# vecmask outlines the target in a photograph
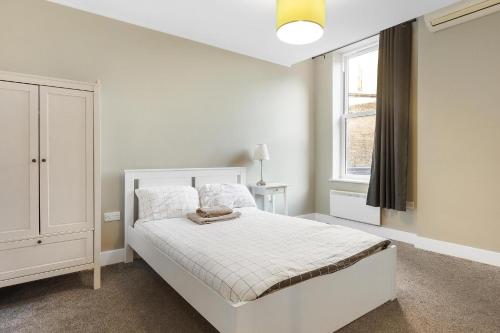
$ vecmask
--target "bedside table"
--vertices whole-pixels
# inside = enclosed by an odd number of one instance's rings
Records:
[[[288,215],[287,193],[287,189],[288,185],[283,183],[269,183],[263,186],[249,185],[251,192],[255,199],[259,196],[263,198],[264,205],[263,210],[265,211],[269,211],[269,200],[267,200],[268,196],[272,197],[271,198],[271,202],[272,212],[276,214],[275,203],[275,195],[282,195],[284,202],[284,214]]]

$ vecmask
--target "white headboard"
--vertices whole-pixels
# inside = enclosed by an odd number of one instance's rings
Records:
[[[136,207],[135,192],[136,188],[167,185],[199,186],[210,183],[231,183],[246,184],[246,169],[243,167],[231,167],[227,168],[204,168],[182,169],[154,169],[124,170],[124,219],[125,227],[134,225],[135,220]]]

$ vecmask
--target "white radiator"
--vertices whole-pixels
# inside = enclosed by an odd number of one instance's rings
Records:
[[[381,223],[380,208],[368,206],[366,204],[366,199],[367,195],[363,193],[350,192],[331,190],[330,193],[330,215],[341,218],[376,225],[380,225]]]

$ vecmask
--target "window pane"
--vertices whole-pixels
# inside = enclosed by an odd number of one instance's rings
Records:
[[[346,158],[345,173],[353,175],[370,175],[373,145],[374,143],[375,115],[371,116],[365,116],[346,119]]]
[[[349,57],[347,63],[348,81],[347,104],[348,108],[347,113],[353,113],[375,111],[376,107],[377,76],[378,62],[378,50],[374,50],[363,54]]]

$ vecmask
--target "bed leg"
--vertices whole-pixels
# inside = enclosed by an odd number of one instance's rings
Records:
[[[125,245],[124,261],[125,263],[129,263],[133,262],[133,257],[134,255],[133,250],[129,245]]]
[[[391,258],[392,265],[391,266],[392,273],[391,276],[391,281],[390,281],[392,289],[392,296],[390,300],[393,301],[397,299],[397,247],[395,246],[391,246],[391,248],[387,250],[391,250],[393,254]]]

